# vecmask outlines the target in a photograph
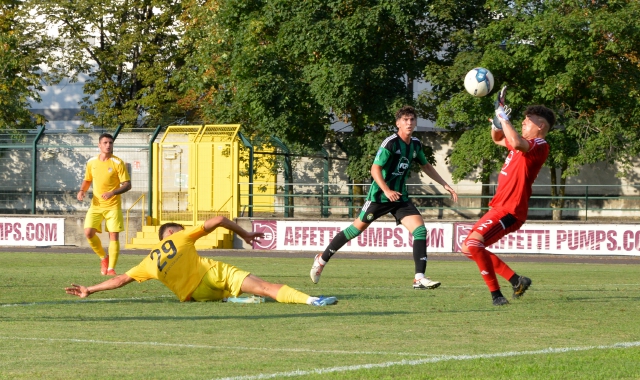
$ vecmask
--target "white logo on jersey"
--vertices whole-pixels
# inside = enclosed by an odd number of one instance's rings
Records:
[[[505,160],[505,162],[500,172],[500,173],[504,175],[508,175],[508,173],[506,171],[507,167],[509,166],[510,162],[514,157],[514,156],[517,152],[513,150],[512,149],[509,153],[509,154]]]
[[[399,175],[403,175],[405,171],[409,168],[410,164],[408,159],[406,157],[402,157],[399,162],[396,169],[392,174],[397,176]]]

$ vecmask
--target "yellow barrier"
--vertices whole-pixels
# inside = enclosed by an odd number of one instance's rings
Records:
[[[126,219],[125,240],[125,244],[130,244],[133,242],[128,239],[129,233],[129,219],[130,213],[133,207],[139,202],[145,198],[145,194],[142,194],[127,210],[126,215]],[[142,208],[141,206],[141,227],[144,226],[145,218],[144,205],[144,203]]]

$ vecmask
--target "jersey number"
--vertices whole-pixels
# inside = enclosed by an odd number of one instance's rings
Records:
[[[171,253],[166,256],[166,260],[171,259],[177,254],[177,250],[172,240],[167,240],[161,247],[162,251],[166,254]],[[154,260],[154,255],[156,255],[157,261],[157,266],[160,273],[166,265],[168,261],[161,261],[162,256],[160,250],[161,249],[154,249],[150,254],[150,258]]]

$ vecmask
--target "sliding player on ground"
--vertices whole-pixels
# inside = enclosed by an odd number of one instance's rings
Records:
[[[87,287],[75,284],[65,289],[66,293],[84,298],[94,293],[118,288],[135,281],[141,282],[152,279],[159,280],[173,292],[182,301],[220,301],[246,293],[273,298],[279,302],[305,304],[316,306],[330,305],[337,302],[336,297],[312,297],[286,285],[270,283],[250,273],[228,264],[199,256],[195,248],[196,241],[219,227],[228,229],[236,233],[246,242],[250,244],[256,239],[263,237],[263,233],[247,231],[221,215],[208,220],[202,225],[186,230],[182,225],[175,223],[168,223],[161,226],[159,230],[160,241],[145,259],[127,272],[96,285]]]

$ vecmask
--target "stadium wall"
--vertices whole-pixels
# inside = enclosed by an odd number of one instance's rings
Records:
[[[640,225],[628,223],[605,224],[601,223],[549,222],[528,221],[518,230],[506,236],[488,248],[495,253],[552,254],[557,255],[640,256]],[[265,233],[265,238],[250,245],[239,239],[234,240],[234,249],[250,249],[313,252],[322,252],[336,234],[350,225],[352,221],[287,219],[281,220],[259,220],[239,217],[238,222],[245,229]],[[341,248],[342,252],[384,253],[411,254],[413,241],[411,234],[403,227],[398,225],[390,218],[384,218],[372,224],[361,234]],[[428,252],[444,254],[461,252],[461,245],[471,231],[474,222],[464,221],[435,221],[426,219],[425,224],[427,231],[427,240]]]
[[[508,253],[613,256],[640,256],[640,224],[624,223],[609,224],[578,222],[553,222],[527,221],[520,230],[508,235],[489,248],[496,253]],[[351,221],[338,220],[270,219],[239,218],[235,221],[246,230],[264,232],[265,238],[251,245],[234,235],[233,248],[247,250],[276,250],[297,252],[322,252],[335,234],[349,226]],[[90,252],[83,230],[84,217],[30,216],[0,215],[0,247],[35,247],[70,246],[86,248]],[[355,239],[342,248],[342,252],[386,253],[408,254],[412,252],[412,237],[403,226],[398,226],[391,218],[381,218]],[[445,254],[461,252],[460,246],[470,231],[473,221],[439,221],[426,219],[428,252]],[[104,232],[98,235],[106,248],[109,240],[108,234]],[[140,225],[141,219],[130,218],[131,225]],[[120,235],[121,246],[125,245],[126,235],[123,231]]]

